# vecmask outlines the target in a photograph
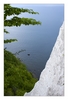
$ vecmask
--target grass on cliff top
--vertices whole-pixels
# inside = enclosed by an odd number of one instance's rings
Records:
[[[23,63],[22,64],[20,60],[15,57],[12,53],[6,50],[4,50],[4,96],[23,96],[25,92],[29,92],[34,86],[34,85],[37,80],[38,79],[33,78],[32,74],[28,71],[27,71],[26,67]]]

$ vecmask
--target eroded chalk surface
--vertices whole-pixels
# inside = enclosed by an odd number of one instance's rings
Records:
[[[59,30],[59,34],[57,38],[56,42],[54,46],[50,56],[47,62],[43,71],[42,71],[38,82],[36,82],[34,87],[29,93],[25,93],[24,96],[63,96],[64,94],[64,22],[62,26],[61,26]]]

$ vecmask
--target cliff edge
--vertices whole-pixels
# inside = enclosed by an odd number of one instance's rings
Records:
[[[38,82],[36,82],[34,87],[29,93],[25,93],[24,96],[64,96],[64,22],[63,24],[60,28],[58,37],[57,38],[56,42],[54,46],[49,59],[46,64],[44,69],[41,73],[40,78]]]

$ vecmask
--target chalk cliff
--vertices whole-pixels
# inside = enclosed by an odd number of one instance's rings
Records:
[[[51,53],[49,60],[48,60],[44,69],[41,73],[40,78],[38,82],[36,82],[34,87],[29,93],[25,93],[24,96],[63,96],[64,94],[64,22],[63,24],[60,28],[58,37],[57,38],[56,42]]]

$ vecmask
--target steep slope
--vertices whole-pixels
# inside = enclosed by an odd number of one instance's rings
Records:
[[[59,34],[57,38],[56,42],[54,46],[51,54],[49,60],[48,60],[44,69],[41,73],[39,81],[37,82],[36,83],[34,87],[31,92],[27,93],[26,92],[24,96],[63,96],[64,94],[64,22],[60,29]]]

